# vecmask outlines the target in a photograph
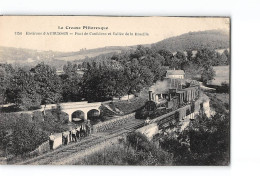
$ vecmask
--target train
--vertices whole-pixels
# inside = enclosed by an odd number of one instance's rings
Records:
[[[160,89],[160,87],[156,89],[153,89],[149,90],[148,95],[149,96],[148,100],[143,107],[140,108],[136,113],[136,118],[139,119],[145,119],[149,117],[151,119],[155,118],[166,113],[168,113],[193,102],[199,97],[200,93],[200,84],[196,81],[192,80],[170,79],[166,79],[168,80],[164,80],[167,84],[164,83],[164,88]]]

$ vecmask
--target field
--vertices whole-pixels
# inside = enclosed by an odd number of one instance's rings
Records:
[[[104,54],[106,54],[115,52],[119,53],[122,51],[120,50],[107,50],[103,51],[89,52],[88,53],[80,54],[71,55],[70,57],[70,55],[66,56],[59,56],[54,58],[56,59],[66,61],[70,61],[81,60],[87,57],[92,58],[90,57],[94,57]]]
[[[229,83],[229,66],[214,66],[213,69],[215,70],[216,74],[214,81],[213,79],[211,85],[221,85],[222,82],[226,82]]]

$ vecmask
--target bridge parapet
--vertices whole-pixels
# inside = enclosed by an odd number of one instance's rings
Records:
[[[83,108],[92,107],[96,108],[97,106],[98,108],[102,105],[101,104],[100,102],[95,103],[91,103],[85,102],[83,103],[74,103],[76,104],[72,103],[66,103],[60,104],[60,105],[62,109],[72,109]]]

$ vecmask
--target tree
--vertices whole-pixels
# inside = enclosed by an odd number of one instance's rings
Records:
[[[211,67],[208,67],[204,68],[201,75],[201,79],[204,84],[206,84],[209,82],[207,81],[213,80],[216,75],[215,71],[214,71],[213,67],[209,66]]]
[[[127,94],[129,95],[133,93],[139,92],[143,87],[147,86],[151,86],[153,82],[153,76],[151,72],[147,67],[140,65],[137,59],[133,59],[131,62],[126,65],[124,73],[125,77],[125,78],[127,81],[127,82],[125,86],[127,90]]]
[[[221,58],[220,63],[219,65],[228,65],[229,61],[228,62],[228,57],[223,53],[222,52],[221,56],[220,60]]]
[[[81,90],[81,92],[84,98],[85,98],[89,101],[99,101],[103,100],[107,98],[105,95],[106,94],[103,90],[104,86],[103,85],[103,77],[105,74],[105,70],[101,68],[98,68],[95,62],[93,62],[92,65],[89,63],[87,63],[87,67],[88,67],[82,78],[82,80],[80,84]]]
[[[67,102],[76,101],[80,101],[81,99],[80,91],[81,89],[80,84],[81,80],[80,76],[77,73],[68,75],[67,74],[61,75],[62,85],[62,93],[61,91],[62,97],[62,101]]]
[[[158,53],[162,56],[163,56],[165,60],[165,64],[166,66],[170,66],[173,55],[170,51],[163,49],[161,50],[159,50]]]
[[[226,50],[228,49],[224,50],[224,52],[223,52],[226,56],[228,59],[230,56],[230,54],[228,50]]]
[[[216,55],[217,53],[217,57],[213,59],[216,59],[214,60],[212,65],[215,66],[223,66],[228,64],[228,59],[224,53],[221,54],[217,52]]]
[[[158,60],[162,57],[159,55],[159,59],[154,57],[151,55],[146,55],[148,56],[143,56],[139,63],[144,67],[147,67],[152,73],[153,78],[153,82],[156,82],[157,80],[161,80],[165,74],[166,71],[164,67],[162,67],[161,62],[161,60]]]
[[[112,70],[114,69],[107,71],[103,78],[103,83],[104,89],[108,97],[119,97],[119,98],[125,95],[127,91],[125,85],[126,85],[126,81],[124,75],[124,71],[120,69],[121,70]]]
[[[10,83],[12,78],[15,71],[12,66],[13,65],[7,64],[0,64],[0,104],[3,104],[7,102],[8,100],[7,93],[6,95],[6,90],[10,87]]]
[[[189,136],[190,140],[190,145],[191,155],[193,159],[193,164],[200,165],[226,165],[229,161],[229,144],[230,140],[229,136],[230,132],[229,123],[229,117],[228,119],[229,114],[225,115],[221,114],[218,111],[214,117],[210,119],[204,116],[199,116],[191,123],[190,128]]]
[[[214,62],[215,61],[217,56],[216,51],[208,49],[201,49],[203,50],[198,50],[198,51],[195,58],[194,59],[194,63],[198,65],[200,68],[204,68],[212,66]]]
[[[185,54],[183,52],[179,51],[173,56],[173,57],[171,61],[170,66],[173,70],[173,68],[178,69],[179,69],[183,70],[185,65],[186,63],[187,65],[187,58]]]
[[[67,62],[67,63],[68,64],[63,66],[63,70],[65,73],[65,74],[69,75],[75,73],[75,72],[77,69],[75,65],[71,65],[73,64],[71,62]]]
[[[60,76],[62,83],[62,93],[61,91],[62,97],[62,101],[68,102],[69,101],[79,101],[81,100],[80,91],[80,85],[81,79],[80,75],[76,72],[77,70],[77,69],[74,64],[74,66],[69,62],[64,66],[64,70],[65,74],[61,75]]]
[[[42,100],[40,94],[37,93],[37,88],[38,86],[34,79],[32,74],[21,69],[19,69],[14,75],[12,80],[11,81],[11,85],[8,89],[7,92],[9,101],[15,103],[20,109],[24,110],[28,110],[34,108],[38,108],[40,105]]]
[[[231,61],[231,57],[229,52],[226,48],[226,50],[224,50],[223,55],[224,53],[227,58],[227,64],[230,65]]]
[[[6,143],[10,143],[7,149],[9,153],[17,155],[21,155],[25,153],[29,152],[33,150],[42,143],[48,139],[48,134],[42,131],[37,123],[34,123],[29,120],[29,116],[24,115],[17,118],[16,119],[11,129],[11,133]]]
[[[126,94],[126,89],[125,87],[126,81],[123,68],[122,67],[117,65],[118,63],[107,63],[103,62],[105,63],[99,65],[99,67],[91,67],[91,69],[87,70],[83,77],[82,81],[81,86],[82,93],[85,98],[91,101],[101,101],[111,99],[111,98],[116,96],[120,97]]]
[[[136,49],[133,53],[130,54],[130,58],[132,59],[136,58],[137,59],[145,55],[146,55],[149,50],[149,48],[145,48],[144,46],[140,45],[138,45]]]
[[[193,54],[192,50],[188,50],[187,53],[187,59],[190,63],[191,62],[193,58]]]
[[[44,63],[40,63],[35,67],[31,69],[31,73],[32,72],[34,76],[34,80],[37,82],[37,86],[38,85],[36,90],[39,95],[40,93],[42,100],[42,104],[56,103],[60,101],[62,96],[61,95],[61,81],[59,77],[57,76],[56,71],[55,69],[50,67],[49,65],[45,65]]]
[[[176,164],[181,165],[187,165],[190,160],[190,153],[188,143],[185,145],[181,143],[181,140],[183,139],[179,139],[179,140],[171,136],[167,137],[164,137],[160,143],[161,148],[169,153],[174,155],[174,159],[176,163]],[[184,138],[184,135],[183,136]]]

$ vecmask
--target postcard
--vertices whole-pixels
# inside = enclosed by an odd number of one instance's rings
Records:
[[[160,16],[148,17],[114,16],[0,16],[0,156],[0,164],[5,165],[88,165],[153,166],[230,166],[230,95],[231,41],[230,29],[231,23],[230,17],[164,17]]]

